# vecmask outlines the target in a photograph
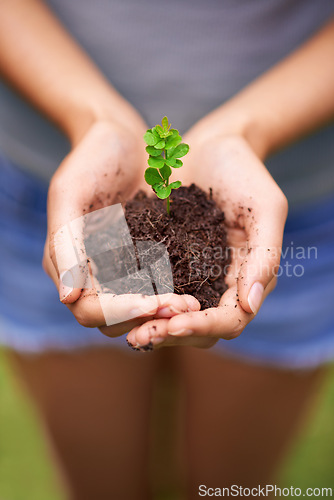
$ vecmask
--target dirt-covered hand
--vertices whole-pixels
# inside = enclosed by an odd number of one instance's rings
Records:
[[[258,312],[264,299],[276,285],[275,273],[279,265],[284,226],[287,215],[287,200],[261,161],[254,153],[246,141],[240,136],[213,137],[203,143],[198,135],[190,133],[184,138],[190,146],[190,153],[185,159],[181,174],[184,186],[193,182],[208,192],[212,188],[214,198],[224,211],[228,230],[228,239],[232,260],[226,278],[229,288],[222,296],[218,307],[179,315],[168,320],[154,320],[136,328],[128,335],[128,340],[133,344],[142,344],[150,341],[155,345],[191,345],[201,347],[211,347],[219,338],[232,339],[238,336]]]
[[[101,307],[101,296],[93,286],[85,287],[90,266],[84,272],[76,274],[73,286],[60,278],[77,264],[71,242],[61,230],[68,223],[86,214],[107,206],[126,201],[139,189],[146,189],[144,178],[146,155],[143,137],[146,126],[139,121],[127,128],[117,123],[101,122],[94,124],[61,164],[51,181],[48,196],[48,233],[46,241],[43,262],[44,269],[54,282],[59,291],[60,300],[70,309],[80,324],[89,327],[99,327],[102,332],[111,336],[119,335],[153,317],[170,317],[174,314],[200,308],[197,302],[193,297],[179,297],[171,293],[158,299],[139,294],[114,296],[109,294],[102,298],[109,317],[122,318],[130,318],[106,327],[106,310]]]

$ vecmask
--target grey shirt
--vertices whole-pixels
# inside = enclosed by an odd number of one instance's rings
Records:
[[[195,0],[95,0],[47,0],[50,6],[68,30],[79,42],[109,80],[140,112],[150,126],[154,126],[165,113],[174,125],[184,132],[199,119],[231,97],[251,81],[274,65],[311,36],[334,14],[334,0]],[[68,141],[59,131],[5,84],[0,84],[0,149],[15,163],[48,180],[69,149]],[[318,132],[268,159],[267,166],[293,204],[334,194],[334,125]]]

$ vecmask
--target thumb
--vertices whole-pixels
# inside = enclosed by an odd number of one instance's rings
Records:
[[[257,247],[251,247],[241,266],[239,273],[237,282],[238,296],[239,301],[242,307],[246,312],[256,314],[259,310],[266,295],[275,287],[276,281],[276,274],[280,260],[280,248],[274,247],[265,247],[259,246]]]
[[[288,210],[288,206],[286,198],[280,189],[272,191],[268,191],[261,199],[261,203],[254,207],[253,211],[255,218],[247,218],[245,222],[245,227],[248,238],[247,253],[241,264],[237,282],[239,303],[246,312],[256,314],[259,310],[266,295],[275,287],[276,281],[276,276],[280,262],[282,247],[284,228]],[[251,222],[256,219],[256,224]]]

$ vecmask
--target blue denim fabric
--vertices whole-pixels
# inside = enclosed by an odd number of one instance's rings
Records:
[[[280,274],[276,289],[266,298],[258,315],[238,338],[231,341],[219,341],[217,348],[223,349],[228,354],[271,365],[299,368],[316,366],[334,360],[334,195],[319,203],[307,205],[289,214],[285,229]]]
[[[56,288],[42,268],[43,251],[46,234],[46,214],[47,184],[21,171],[0,154],[0,344],[7,346],[19,351],[38,352],[50,349],[68,349],[87,346],[116,345],[123,345],[127,348],[124,338],[114,339],[107,338],[97,329],[86,329],[79,324],[67,307],[60,302]]]

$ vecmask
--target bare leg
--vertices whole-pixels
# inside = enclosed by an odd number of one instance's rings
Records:
[[[179,352],[181,370],[184,384],[185,422],[184,434],[186,439],[185,460],[188,470],[188,498],[198,498],[198,488],[202,483],[208,487],[227,487],[233,484],[248,487],[270,484],[279,462],[301,422],[302,417],[323,378],[324,369],[305,372],[287,371],[261,367],[227,359],[209,351],[181,348]]]
[[[112,349],[82,350],[72,354],[52,353],[35,356],[12,354],[12,359],[43,415],[46,426],[68,482],[71,499],[79,500],[106,499],[150,499],[149,486],[148,463],[151,392],[155,361],[155,355]]]

